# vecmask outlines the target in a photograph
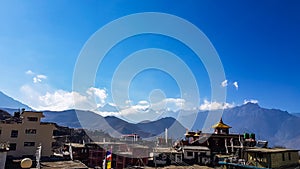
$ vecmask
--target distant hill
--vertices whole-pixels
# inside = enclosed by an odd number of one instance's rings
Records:
[[[197,112],[195,117],[188,117],[191,112],[186,111],[176,112],[161,110],[160,115],[157,119],[152,121],[146,120],[136,124],[134,123],[130,123],[117,117],[111,116],[103,117],[91,111],[71,110],[64,111],[44,111],[45,118],[41,119],[46,122],[54,122],[60,125],[75,128],[82,128],[102,130],[114,137],[119,137],[123,134],[129,134],[136,133],[145,138],[150,138],[158,135],[162,135],[165,129],[168,128],[169,137],[178,138],[182,137],[185,131],[185,127],[181,124],[185,125],[195,120],[192,130],[202,130],[203,125],[209,113],[215,113],[213,112],[203,111]],[[248,103],[247,104],[224,110],[223,117],[223,121],[232,127],[231,130],[232,133],[242,133],[246,132],[251,133],[255,133],[257,139],[265,140],[269,141],[269,146],[282,146],[296,149],[300,149],[300,113],[291,114],[285,111],[277,109],[268,109],[260,107],[258,104]],[[20,108],[30,109],[31,108],[0,92],[0,110],[0,118],[8,116],[7,112],[11,115]],[[98,111],[116,112],[119,110],[112,105],[107,105],[98,108]],[[180,113],[181,114],[179,123],[176,119]]]
[[[246,132],[255,132],[258,139],[269,140],[270,144],[276,146],[282,146],[300,149],[300,118],[289,114],[288,112],[276,109],[268,109],[262,108],[257,104],[250,103],[230,109],[229,109],[224,112],[224,121],[233,126],[233,131],[241,133]]]
[[[137,126],[145,131],[152,132],[150,133],[155,133],[155,135],[163,135],[165,131],[166,127],[168,130],[168,137],[170,138],[177,139],[183,137],[186,131],[185,127],[180,124],[177,120],[171,117],[167,117],[154,121],[145,122],[141,123],[138,123]]]
[[[251,133],[255,133],[257,139],[269,141],[269,146],[282,146],[290,148],[300,149],[300,117],[295,116],[288,113],[288,112],[276,109],[271,109],[261,108],[258,104],[248,103],[247,104],[224,110],[223,115],[223,122],[233,127],[229,130],[233,133],[242,133],[246,132]],[[201,129],[206,118],[208,114],[207,110],[206,112],[199,112],[194,125],[193,130]]]
[[[20,109],[24,108],[28,110],[30,110],[32,109],[28,106],[8,96],[2,92],[0,90],[0,108],[15,109]]]
[[[10,117],[12,116],[7,112],[3,110],[0,110],[0,120],[4,120]]]
[[[144,138],[148,138],[160,135],[162,135],[166,128],[168,128],[168,134],[170,138],[178,138],[183,136],[185,129],[180,123],[173,118],[169,117],[163,118],[156,121],[145,121],[142,123],[138,123],[136,124],[125,121],[116,117],[112,116],[103,117],[95,113],[90,111],[72,110],[68,110],[64,111],[44,111],[45,118],[41,119],[46,122],[54,122],[62,126],[66,126],[76,128],[80,128],[82,127],[87,129],[98,130],[102,130],[106,132],[115,137],[119,137],[124,134],[130,134],[135,133],[139,135]]]
[[[78,120],[76,113],[74,109],[70,110],[60,111],[45,111],[43,112],[45,117],[41,119],[43,120],[41,121],[48,122],[54,122],[61,126],[64,126],[74,128],[81,128],[81,126]]]
[[[298,117],[300,117],[300,113],[292,113],[290,114]]]
[[[103,112],[118,112],[119,111],[117,107],[108,103],[103,106],[98,107],[98,111]]]
[[[300,149],[300,118],[287,112],[276,109],[268,109],[260,107],[258,104],[248,103],[247,104],[224,110],[223,117],[223,121],[232,127],[231,130],[232,133],[242,133],[246,132],[251,133],[255,133],[257,139],[265,140],[269,141],[269,146],[284,146],[290,148]],[[145,138],[163,134],[165,128],[169,128],[168,132],[170,137],[175,138],[183,137],[186,128],[180,124],[175,118],[167,117],[165,114],[174,115],[178,115],[178,112],[167,112],[159,119],[154,121],[146,120],[136,124],[128,122],[113,116],[103,117],[95,113],[88,111],[76,111],[81,120],[81,125],[78,121],[75,110],[68,110],[66,111],[56,112],[46,111],[44,121],[49,121],[58,123],[60,125],[78,128],[80,128],[82,123],[85,128],[96,129],[100,129],[109,133],[113,136],[118,137],[123,134],[127,134],[136,133]],[[206,112],[198,112],[192,130],[201,130],[209,112],[205,111]],[[113,110],[113,107],[109,107],[110,110]]]

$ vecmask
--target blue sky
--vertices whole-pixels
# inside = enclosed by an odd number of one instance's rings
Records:
[[[226,102],[230,105],[241,105],[246,100],[257,100],[262,107],[277,108],[291,112],[300,112],[300,79],[298,74],[300,70],[300,1],[285,1],[187,1],[183,2],[175,1],[88,1],[58,1],[0,1],[0,74],[1,80],[0,91],[37,109],[50,109],[54,110],[71,108],[72,85],[73,75],[77,59],[84,45],[97,30],[116,19],[131,14],[142,12],[160,12],[175,15],[188,21],[198,27],[208,38],[218,53],[224,68],[227,82],[227,97]],[[113,102],[111,88],[111,79],[118,66],[125,58],[136,51],[148,48],[159,48],[176,54],[183,61],[194,74],[199,89],[200,97],[199,105],[211,104],[211,86],[207,72],[201,60],[184,44],[166,36],[150,34],[145,34],[128,38],[114,46],[105,57],[98,70],[94,85],[87,89],[87,97],[75,92],[79,102],[90,96],[100,105]],[[132,107],[137,106],[143,107],[153,99],[156,100],[169,98],[167,104],[173,105],[182,103],[179,86],[174,78],[167,73],[156,69],[147,69],[137,74],[130,84],[128,104],[130,102]],[[238,84],[238,89],[233,85],[234,81]],[[218,85],[222,88],[221,80]]]

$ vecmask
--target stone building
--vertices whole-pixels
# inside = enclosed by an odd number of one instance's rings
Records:
[[[36,151],[38,146],[41,145],[42,147],[42,156],[51,156],[53,153],[52,149],[52,145],[55,141],[53,138],[53,133],[56,129],[55,124],[53,123],[42,123],[40,119],[44,117],[42,112],[26,111],[23,110],[22,112],[17,112],[11,117],[1,121],[0,124],[0,142],[5,142],[9,144],[9,148],[10,150],[7,155],[14,157],[22,157],[26,156],[31,157],[35,156]]]
[[[252,149],[247,149],[245,152],[246,161],[248,165],[255,166],[263,168],[286,168],[290,166],[295,166],[299,165],[299,159],[298,150],[287,149],[283,148],[275,148],[271,149],[267,148],[250,148]]]

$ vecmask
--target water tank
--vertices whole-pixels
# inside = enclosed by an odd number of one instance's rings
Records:
[[[255,134],[253,133],[251,133],[250,136],[251,139],[255,140]]]
[[[21,161],[20,166],[21,164],[21,168],[30,168],[32,165],[32,160],[29,158],[25,158]]]
[[[244,133],[244,139],[249,139],[249,133]]]

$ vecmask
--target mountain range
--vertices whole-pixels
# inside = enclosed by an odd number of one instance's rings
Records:
[[[28,110],[30,110],[32,109],[28,106],[8,96],[2,92],[0,90],[0,106],[1,108],[16,109],[24,108]]]
[[[289,114],[287,111],[283,111],[278,109],[268,109],[260,107],[258,104],[248,103],[243,105],[228,109],[225,109],[222,116],[224,122],[233,128],[229,129],[233,133],[255,133],[258,140],[265,140],[269,141],[269,146],[282,146],[290,148],[300,149],[300,117],[293,114]],[[200,127],[203,123],[209,112],[199,112],[195,123],[194,128]]]
[[[282,146],[296,149],[300,149],[300,118],[297,114],[293,114],[277,109],[268,109],[260,107],[258,104],[248,103],[243,105],[224,110],[222,118],[225,123],[232,127],[231,129],[231,133],[242,133],[246,132],[251,133],[255,133],[257,139],[269,141],[269,146]],[[77,128],[83,127],[87,129],[102,130],[114,137],[119,137],[123,134],[128,134],[137,133],[143,138],[150,138],[164,134],[165,128],[168,128],[168,133],[169,137],[175,139],[183,137],[186,130],[182,124],[176,120],[176,118],[180,112],[165,111],[160,114],[162,114],[159,119],[152,121],[147,120],[139,123],[130,123],[117,117],[111,116],[103,117],[91,111],[73,110],[65,110],[63,111],[44,111],[45,118],[43,118],[43,121],[48,122],[54,122],[59,125]],[[12,112],[17,110],[22,107],[29,108],[29,107],[7,96],[9,98],[3,97],[5,96],[2,92],[0,95],[0,109],[5,110],[0,112],[0,117],[6,111],[12,114]],[[194,118],[195,118],[195,123],[191,129],[196,130],[201,130],[208,114],[214,112],[203,111],[199,111]],[[99,108],[99,110],[108,112],[118,110],[111,105],[107,105]],[[6,107],[4,103],[10,103]],[[189,114],[187,111],[183,113]]]
[[[299,117],[300,117],[300,113],[293,113],[292,115]]]
[[[93,112],[89,111],[76,110],[72,110],[60,111],[61,112],[45,111],[44,113],[45,117],[42,121],[49,122],[54,122],[62,126],[66,126],[74,128],[80,128],[82,127],[86,129],[95,130],[102,130],[108,133],[114,137],[119,137],[124,134],[130,134],[135,133],[139,135],[144,138],[150,138],[158,135],[162,135],[166,128],[170,129],[169,130],[169,137],[174,138],[178,138],[178,132],[182,134],[185,132],[185,128],[175,119],[171,117],[162,118],[156,121],[150,121],[134,124],[113,116],[108,116],[104,117]]]

